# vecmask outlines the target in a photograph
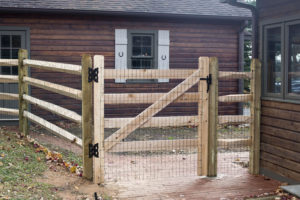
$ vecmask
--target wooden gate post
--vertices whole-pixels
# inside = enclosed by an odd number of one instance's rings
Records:
[[[94,166],[94,183],[99,184],[105,183],[104,182],[104,56],[103,56],[98,55],[94,56],[94,69],[98,68],[98,82],[94,82],[94,144],[99,144],[99,158],[94,157],[94,162],[93,160]]]
[[[217,176],[217,129],[218,107],[218,59],[216,58],[200,57],[199,60],[200,77],[203,78],[209,77],[211,74],[211,83],[208,91],[208,85],[206,80],[199,81],[198,90],[199,90],[198,113],[199,120],[198,131],[198,151],[197,174],[200,176]]]
[[[207,93],[207,85],[205,81],[199,81],[198,86],[198,93],[199,97],[198,104],[198,115],[199,119],[198,130],[198,138],[197,169],[197,175],[200,176],[207,176],[208,168],[208,114],[208,97],[209,93]],[[206,78],[205,77],[209,76],[209,58],[207,57],[200,57],[198,61],[198,67],[200,70],[200,77]]]
[[[89,71],[89,67],[92,67],[92,59],[90,55],[83,55],[82,58],[82,136],[83,158],[83,176],[91,181],[93,177],[93,158],[89,158],[89,144],[92,144],[93,141],[92,128],[93,107],[92,102],[92,86],[93,82],[88,82]]]
[[[215,57],[211,57],[209,60],[209,73],[211,74],[212,80],[210,87],[209,94],[209,98],[208,103],[209,101],[208,124],[208,169],[207,176],[212,177],[217,176],[217,135],[218,113],[218,59]]]
[[[23,77],[26,76],[28,76],[28,67],[23,64],[23,60],[27,59],[28,58],[28,54],[27,50],[23,49],[20,49],[18,53],[18,76],[19,80],[18,84],[19,98],[19,131],[26,135],[28,134],[28,120],[25,116],[24,118],[24,111],[27,111],[28,109],[28,104],[23,98],[23,94],[27,94],[28,96],[28,84],[23,81]]]
[[[251,68],[252,76],[250,84],[252,98],[250,110],[251,116],[250,130],[251,140],[250,161],[250,173],[253,174],[259,174],[260,160],[260,125],[261,103],[261,64],[259,60],[257,59],[253,59],[251,63]]]

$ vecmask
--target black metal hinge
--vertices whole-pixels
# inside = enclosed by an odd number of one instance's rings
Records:
[[[89,68],[88,71],[89,69],[88,74],[88,82],[92,82],[93,81],[98,82],[98,71],[99,73],[98,68],[92,69],[94,68]]]
[[[210,74],[205,78],[200,78],[200,80],[206,80],[207,84],[207,94],[209,92],[210,86],[212,83],[212,75]]]
[[[97,142],[95,145],[91,144],[89,144],[89,158],[92,158],[94,156],[98,158],[99,156],[99,150],[98,152],[99,146]]]

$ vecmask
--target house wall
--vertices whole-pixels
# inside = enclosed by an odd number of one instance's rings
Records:
[[[261,172],[265,174],[285,180],[292,181],[300,181],[300,101],[295,101],[292,103],[282,100],[263,98],[262,104],[261,125]],[[282,20],[300,13],[300,1],[290,0],[259,0],[258,5],[260,23],[263,23],[267,21]],[[261,56],[262,54],[262,42],[260,42],[261,48]]]
[[[189,19],[179,20],[181,19],[124,17],[93,16],[41,14],[2,14],[0,21],[0,26],[24,26],[30,28],[30,53],[32,59],[36,59],[59,62],[81,64],[81,55],[85,53],[92,54],[100,54],[105,56],[105,68],[114,68],[115,29],[119,28],[149,30],[170,30],[170,68],[198,68],[198,56],[218,56],[221,70],[228,71],[238,71],[238,32],[240,28],[240,22],[204,20],[200,21]],[[168,83],[144,84],[115,84],[113,80],[107,80],[105,83],[105,93],[153,92],[166,92],[177,85],[179,81],[173,80]],[[46,80],[80,89],[81,85],[81,81],[79,77],[60,73],[31,69],[32,77]],[[31,91],[33,96],[55,103],[69,109],[74,110],[80,113],[81,109],[81,102],[33,87]],[[106,117],[135,116],[149,105],[107,105],[105,109]],[[197,104],[180,103],[182,104],[173,104],[165,108],[161,115],[172,115],[185,114],[189,115],[197,113]],[[220,83],[220,95],[238,92],[238,85],[237,81],[227,81],[224,83]],[[220,114],[233,114],[237,113],[237,104],[222,104],[220,107]],[[33,106],[32,111],[52,120],[57,118],[52,114]]]

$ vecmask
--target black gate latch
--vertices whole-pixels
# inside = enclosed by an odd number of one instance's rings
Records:
[[[210,86],[212,83],[212,75],[210,74],[205,78],[200,78],[200,80],[206,80],[207,84],[207,94],[209,92]]]
[[[88,68],[88,82],[92,82],[93,81],[98,82],[98,71],[99,73],[98,68],[92,69],[94,68]]]
[[[89,158],[92,158],[94,156],[98,158],[99,156],[99,150],[98,152],[99,146],[97,142],[95,145],[91,144],[89,144]]]

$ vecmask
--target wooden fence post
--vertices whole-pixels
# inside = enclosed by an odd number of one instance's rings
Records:
[[[250,130],[251,140],[250,161],[250,173],[253,174],[259,174],[260,160],[260,125],[261,103],[261,64],[259,60],[257,59],[253,59],[251,63],[251,67],[252,77],[250,83],[252,99],[251,104],[250,110],[251,116]]]
[[[27,50],[23,49],[20,49],[18,53],[18,76],[19,80],[18,84],[19,96],[19,131],[25,134],[26,136],[28,133],[28,119],[23,115],[24,113],[24,111],[28,110],[28,104],[23,98],[23,94],[27,94],[28,96],[28,84],[23,81],[23,77],[26,76],[28,76],[28,67],[23,64],[23,60],[27,59],[28,58],[28,54]]]
[[[218,59],[215,57],[211,57],[209,60],[209,73],[211,74],[212,80],[210,87],[209,94],[208,107],[208,116],[209,114],[208,121],[208,169],[207,176],[214,177],[212,176],[217,176],[217,135],[218,113]]]
[[[92,101],[92,82],[88,82],[88,71],[89,67],[92,67],[92,59],[90,55],[83,54],[82,59],[82,136],[83,158],[83,176],[91,181],[93,177],[93,158],[89,158],[89,144],[92,144],[93,140],[92,127],[93,108]]]
[[[208,170],[208,116],[208,97],[209,93],[207,93],[207,86],[206,81],[199,81],[198,86],[199,99],[198,102],[198,115],[199,119],[198,132],[198,138],[197,169],[197,175],[200,176],[207,176]],[[207,77],[209,74],[209,58],[207,57],[200,57],[198,62],[200,62],[198,66],[200,70],[200,77],[203,78]]]
[[[103,184],[104,182],[104,127],[104,56],[97,55],[95,56],[94,57],[94,69],[98,68],[98,82],[94,82],[94,144],[99,144],[99,158],[94,157],[94,162],[93,160],[94,166],[94,183],[99,184]]]

